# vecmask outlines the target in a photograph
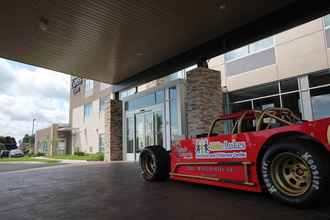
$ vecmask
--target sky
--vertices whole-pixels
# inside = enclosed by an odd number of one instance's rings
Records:
[[[32,119],[36,118],[35,126],[35,130],[47,127],[52,123],[68,123],[69,111],[69,100],[70,76],[65,74],[8,60],[0,58],[0,136],[11,136],[15,137],[17,142],[26,134],[31,134],[32,130]]]

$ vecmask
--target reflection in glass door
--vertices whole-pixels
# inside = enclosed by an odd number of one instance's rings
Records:
[[[138,160],[139,154],[146,146],[159,145],[163,146],[165,144],[163,143],[164,137],[164,122],[163,113],[161,110],[153,111],[151,110],[147,112],[136,113],[135,116],[135,151],[134,160]],[[131,158],[130,154],[129,157]]]
[[[153,117],[153,112],[149,112],[144,114],[145,118],[143,119],[145,119],[144,124],[145,122],[145,146],[149,146],[154,145],[154,134]]]
[[[145,130],[144,117],[144,113],[140,113],[135,115],[136,127],[136,132],[135,130],[136,136],[136,143],[135,152],[138,153],[143,150],[143,149],[145,146]]]
[[[163,112],[161,111],[156,111],[158,112],[154,112],[154,127],[155,139],[155,143],[153,144],[163,146],[164,144],[164,126],[163,119],[164,121]]]
[[[126,150],[127,160],[131,161],[134,160],[135,160],[134,147],[134,117],[132,116],[130,116],[126,118],[126,140],[127,152]]]

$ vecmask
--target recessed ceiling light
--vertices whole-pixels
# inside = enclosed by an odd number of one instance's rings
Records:
[[[218,10],[224,11],[227,7],[227,6],[226,2],[222,1],[222,3],[221,1],[218,8],[220,9]]]
[[[48,19],[44,17],[41,17],[39,21],[39,26],[42,31],[47,31],[49,23]]]

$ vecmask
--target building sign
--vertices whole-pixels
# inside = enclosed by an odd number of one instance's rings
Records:
[[[72,79],[71,86],[73,94],[74,95],[75,95],[79,94],[81,90],[81,86],[83,81],[82,78],[78,77],[76,77]]]

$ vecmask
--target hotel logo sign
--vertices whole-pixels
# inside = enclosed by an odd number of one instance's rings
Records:
[[[72,79],[71,86],[73,95],[77,95],[79,94],[81,90],[81,86],[83,81],[82,78],[78,77],[76,77]]]

